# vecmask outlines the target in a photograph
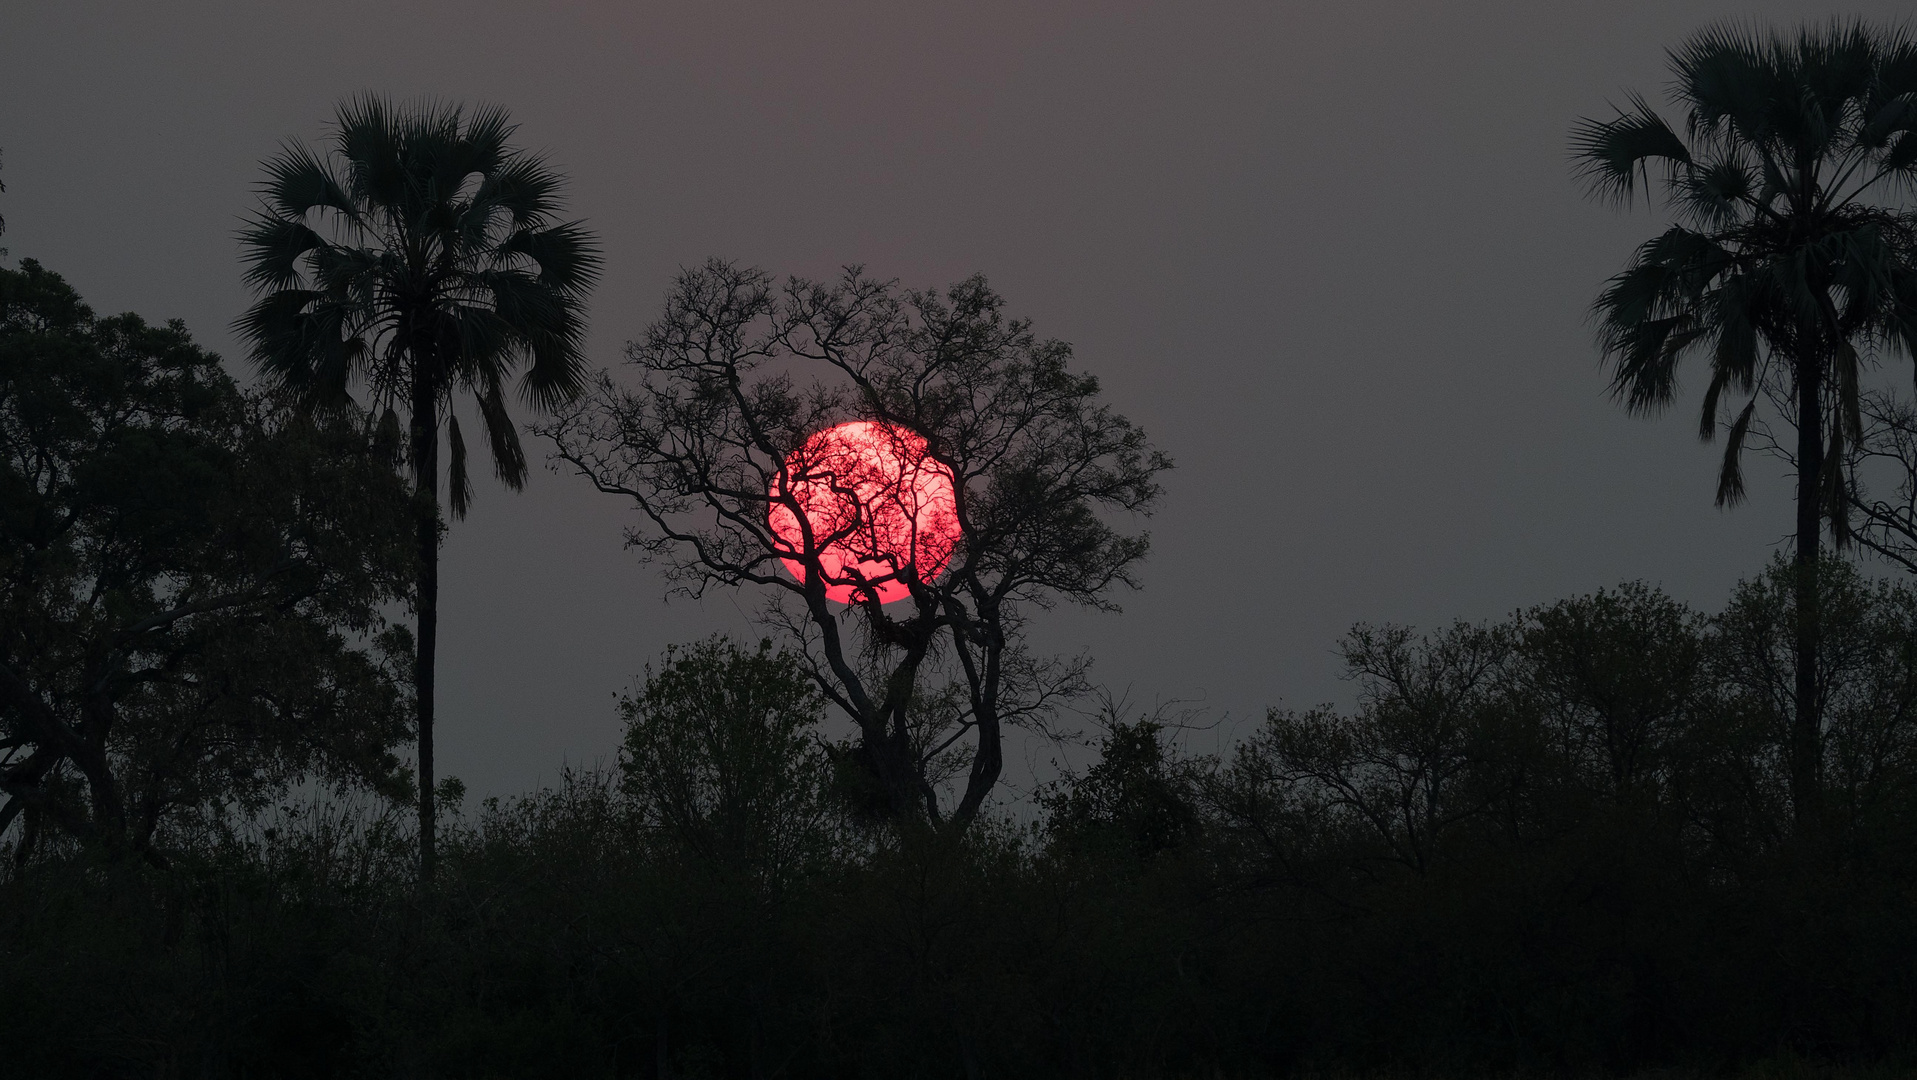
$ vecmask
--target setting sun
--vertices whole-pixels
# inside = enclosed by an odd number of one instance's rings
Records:
[[[806,565],[798,556],[806,550],[807,539],[791,503],[804,510],[830,601],[851,604],[867,589],[883,604],[908,598],[907,572],[929,582],[942,572],[959,537],[951,472],[928,456],[925,439],[903,428],[878,422],[853,421],[817,432],[789,457],[771,489],[770,527],[794,557],[780,559],[796,580],[806,581]]]

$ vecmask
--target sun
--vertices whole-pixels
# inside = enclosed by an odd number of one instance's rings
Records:
[[[895,424],[855,420],[816,432],[785,459],[770,488],[769,524],[781,547],[781,562],[797,581],[806,581],[807,537],[793,506],[804,514],[829,600],[850,605],[869,593],[884,605],[910,596],[908,577],[931,583],[943,572],[960,537],[952,475],[944,465],[930,458],[925,438]]]

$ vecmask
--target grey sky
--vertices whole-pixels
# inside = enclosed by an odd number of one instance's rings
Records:
[[[1587,204],[1568,174],[1566,132],[1632,87],[1662,94],[1665,48],[1709,20],[1908,16],[1908,3],[1077,3],[295,3],[172,4],[10,0],[0,11],[0,125],[8,248],[65,274],[97,309],[178,318],[243,372],[229,324],[246,302],[233,234],[263,160],[287,137],[319,138],[338,98],[359,91],[505,104],[522,126],[518,136],[572,176],[571,205],[603,238],[608,270],[593,303],[592,357],[607,365],[655,313],[675,268],[721,254],[783,273],[827,274],[846,262],[925,286],[983,272],[1042,333],[1071,341],[1110,399],[1175,457],[1143,585],[1118,616],[1057,612],[1040,620],[1044,643],[1097,656],[1096,676],[1139,699],[1191,698],[1216,718],[1345,697],[1331,643],[1351,622],[1472,620],[1638,577],[1711,608],[1790,531],[1789,490],[1775,465],[1755,461],[1752,501],[1730,514],[1711,509],[1716,451],[1695,441],[1694,395],[1663,421],[1631,420],[1608,401],[1584,314],[1599,285],[1662,218]],[[473,516],[452,532],[442,573],[440,768],[480,792],[516,791],[616,748],[612,695],[668,642],[743,626],[750,598],[663,603],[660,580],[620,548],[625,509],[571,477],[541,472],[523,497],[481,483]]]

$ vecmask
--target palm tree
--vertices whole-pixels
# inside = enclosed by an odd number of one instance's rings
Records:
[[[1730,422],[1717,491],[1720,507],[1742,499],[1741,453],[1760,400],[1771,400],[1797,436],[1790,457],[1797,473],[1795,679],[1789,754],[1792,798],[1800,822],[1817,809],[1821,755],[1816,571],[1823,521],[1840,547],[1849,537],[1841,468],[1846,442],[1860,439],[1860,372],[1889,350],[1917,357],[1917,217],[1883,200],[1909,192],[1917,178],[1917,46],[1904,31],[1836,23],[1787,35],[1734,27],[1705,29],[1668,55],[1675,77],[1671,102],[1685,113],[1682,134],[1637,95],[1612,120],[1584,120],[1574,134],[1574,156],[1595,197],[1625,202],[1654,185],[1661,188],[1677,222],[1641,247],[1594,304],[1604,353],[1612,368],[1614,392],[1633,413],[1659,410],[1673,400],[1678,365],[1691,354],[1709,360],[1700,431],[1706,441],[1714,437],[1721,409]],[[1748,397],[1740,410],[1724,394]]]
[[[477,405],[497,477],[514,491],[524,487],[526,460],[505,400],[506,381],[520,368],[519,395],[534,408],[548,409],[576,395],[584,384],[583,304],[600,264],[594,240],[578,223],[558,220],[560,178],[540,158],[507,145],[514,128],[499,108],[403,107],[364,95],[339,106],[329,154],[293,142],[266,164],[261,206],[240,235],[249,265],[246,278],[260,298],[236,324],[262,376],[301,408],[324,410],[364,407],[390,446],[400,446],[398,409],[406,411],[410,434],[404,452],[418,495],[417,659],[416,665],[421,881],[430,885],[435,865],[433,726],[439,544],[443,527],[439,502],[440,427],[443,417],[450,458],[447,484],[452,517],[463,519],[472,496],[464,441],[452,399],[462,391]],[[355,385],[368,391],[363,407],[349,395]]]

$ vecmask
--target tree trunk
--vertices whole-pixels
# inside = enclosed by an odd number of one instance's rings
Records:
[[[416,356],[411,419],[415,481],[418,504],[417,651],[415,671],[416,712],[418,751],[420,883],[423,888],[432,886],[436,867],[436,820],[433,739],[437,604],[437,564],[439,536],[437,497],[437,393],[430,377],[418,370],[426,365]]]
[[[1794,564],[1795,576],[1795,680],[1790,752],[1790,777],[1794,816],[1800,826],[1814,819],[1819,803],[1819,772],[1821,760],[1821,721],[1817,691],[1817,669],[1820,623],[1818,576],[1822,499],[1823,440],[1821,428],[1821,358],[1809,349],[1798,361],[1797,533]]]
[[[82,742],[68,757],[87,782],[93,819],[91,825],[96,837],[111,857],[118,858],[132,850],[125,804],[109,762],[107,744],[115,719],[115,707],[102,688],[84,701],[79,732]],[[107,681],[104,670],[89,670],[87,682],[103,688]]]
[[[919,768],[900,708],[896,713],[890,729],[881,726],[876,737],[869,728],[862,728],[862,737],[870,753],[870,761],[896,820],[902,822],[936,819],[936,804]]]
[[[966,788],[953,815],[953,822],[961,830],[969,827],[982,807],[983,801],[995,784],[1002,771],[1002,742],[999,720],[995,712],[981,712],[976,715],[977,745]]]

